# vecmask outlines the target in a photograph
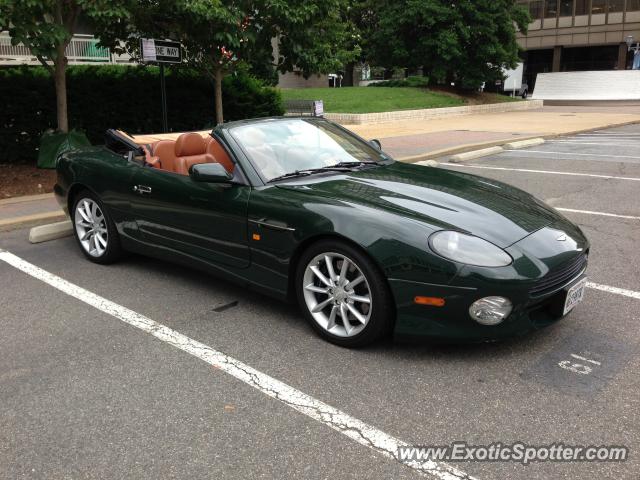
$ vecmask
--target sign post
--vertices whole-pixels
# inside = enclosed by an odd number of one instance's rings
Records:
[[[165,134],[168,130],[168,119],[166,99],[166,87],[164,67],[164,63],[160,63],[159,67],[160,71],[161,100],[162,110],[162,119],[163,131]]]
[[[165,79],[164,64],[169,63],[182,63],[182,50],[180,42],[165,40],[147,39],[141,38],[141,54],[143,62],[151,63],[155,63],[159,64],[160,70],[160,77],[162,112],[163,131],[168,132],[168,120],[166,100],[166,84]]]

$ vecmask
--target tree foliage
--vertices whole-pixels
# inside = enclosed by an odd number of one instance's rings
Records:
[[[342,18],[342,12],[346,6],[346,0],[143,0],[132,11],[131,22],[105,26],[99,33],[100,37],[115,46],[118,40],[124,40],[130,53],[137,54],[138,37],[170,38],[181,41],[185,48],[187,62],[211,78],[215,84],[217,121],[222,122],[221,86],[223,77],[235,71],[240,64],[247,64],[267,77],[270,70],[291,71],[294,66],[308,76],[313,73],[325,73],[339,68],[355,54],[355,48],[345,48],[348,33]],[[275,44],[277,56],[273,57]]]
[[[455,81],[464,88],[476,88],[483,82],[502,77],[502,67],[514,68],[518,60],[517,30],[525,32],[529,21],[529,13],[513,0],[400,0],[392,2],[385,0],[369,0],[360,4],[358,12],[367,22],[366,58],[376,64],[387,68],[404,67],[414,71],[421,67],[428,76],[441,81],[448,80]]]

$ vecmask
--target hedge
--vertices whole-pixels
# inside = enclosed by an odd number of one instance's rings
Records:
[[[93,143],[101,143],[106,128],[120,128],[132,134],[160,132],[162,127],[159,72],[158,67],[128,66],[103,66],[84,65],[67,67],[68,112],[70,128],[84,131]],[[0,68],[0,163],[17,162],[35,162],[41,137],[45,130],[56,128],[55,93],[52,79],[44,67],[25,67]],[[212,82],[189,68],[167,69],[166,85],[169,130],[182,131],[207,128],[214,125],[214,95]],[[245,73],[225,78],[223,85],[223,103],[225,120],[233,120],[283,114],[282,103],[279,92]]]

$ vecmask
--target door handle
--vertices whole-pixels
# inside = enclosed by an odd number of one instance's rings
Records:
[[[133,187],[133,191],[142,195],[145,194],[150,194],[152,190],[151,187],[146,186],[142,185],[137,185]]]

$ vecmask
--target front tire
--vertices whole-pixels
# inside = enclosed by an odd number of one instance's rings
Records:
[[[345,347],[356,347],[370,344],[389,331],[393,322],[394,312],[392,297],[384,277],[375,264],[361,251],[344,242],[329,240],[315,243],[303,253],[295,279],[297,298],[306,318],[317,333],[329,342]]]
[[[75,197],[72,212],[72,221],[74,228],[74,235],[79,246],[86,258],[95,263],[102,264],[108,264],[117,260],[121,255],[121,249],[118,234],[114,224],[99,198],[88,190],[83,190]]]

